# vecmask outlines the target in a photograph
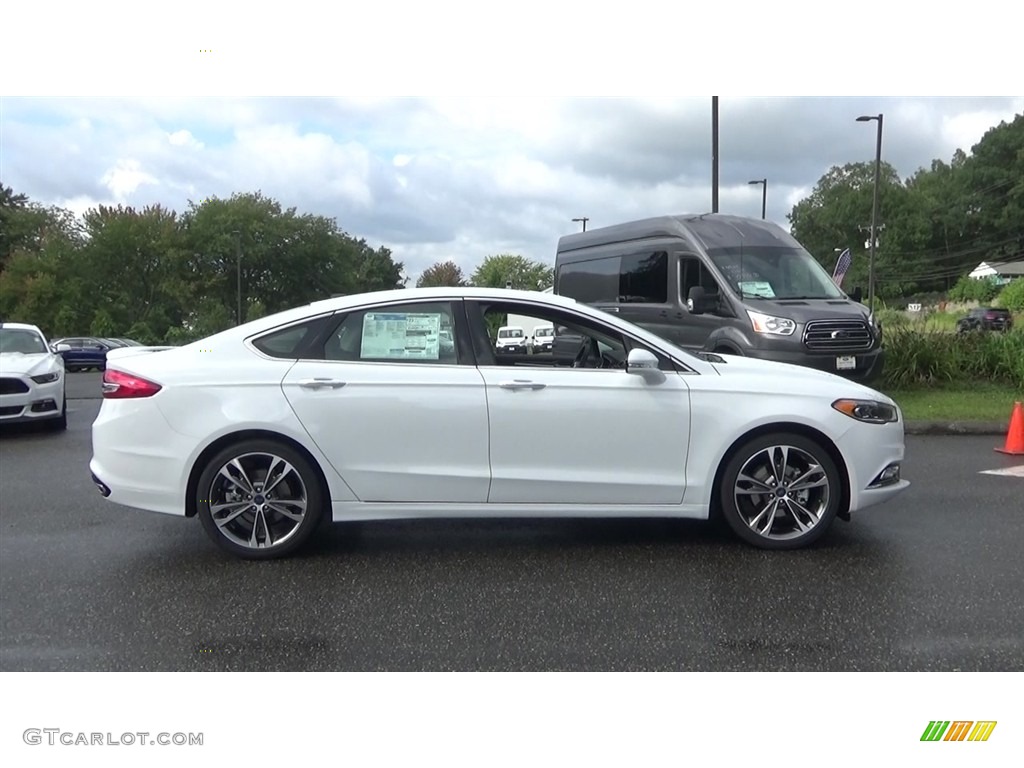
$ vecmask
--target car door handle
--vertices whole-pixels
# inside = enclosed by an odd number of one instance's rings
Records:
[[[502,382],[498,385],[503,389],[516,390],[526,389],[535,390],[539,390],[545,388],[546,384],[524,380],[515,380]]]
[[[317,390],[327,388],[334,389],[338,389],[345,386],[346,382],[328,378],[315,378],[311,379],[306,379],[298,381],[298,385],[303,388]]]

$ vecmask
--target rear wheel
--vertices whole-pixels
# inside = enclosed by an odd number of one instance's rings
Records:
[[[837,514],[842,493],[840,473],[831,457],[817,442],[797,434],[777,433],[758,437],[743,445],[730,460],[723,473],[719,493],[724,519],[741,539],[759,548],[777,550],[798,548],[809,545],[825,533]]]
[[[290,555],[307,540],[320,521],[325,503],[318,473],[305,457],[287,445],[270,440],[247,440],[222,450],[209,461],[200,478],[197,489],[197,511],[206,534],[219,546],[234,555],[248,559],[268,559]]]

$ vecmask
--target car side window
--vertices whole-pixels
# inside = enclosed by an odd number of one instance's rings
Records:
[[[479,364],[524,367],[557,367],[561,368],[623,370],[629,350],[635,347],[649,348],[594,320],[555,308],[511,301],[476,301],[467,303]],[[525,346],[515,351],[505,351],[493,343],[499,328],[511,325],[523,327],[528,337],[535,328],[554,329],[551,349],[545,349],[539,345]],[[650,349],[659,359],[659,367],[665,370],[675,370],[672,360]]]
[[[252,345],[261,352],[268,356],[281,359],[297,359],[307,356],[311,344],[320,333],[327,318],[317,318],[317,319],[286,327],[264,335],[252,341]]]
[[[327,337],[323,346],[323,359],[336,361],[441,364],[457,365],[461,362],[457,343],[453,310],[450,302],[434,302],[393,305],[352,312],[341,315],[334,330]]]

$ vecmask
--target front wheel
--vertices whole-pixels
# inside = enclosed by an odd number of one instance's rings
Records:
[[[66,394],[62,396],[61,410],[59,416],[53,420],[52,427],[55,431],[63,431],[67,429],[67,409]]]
[[[291,554],[309,538],[321,518],[325,502],[318,473],[304,456],[287,445],[269,440],[247,440],[222,450],[211,459],[203,471],[197,487],[197,511],[206,534],[220,547],[230,553],[246,559],[270,559]]]
[[[735,534],[748,543],[760,548],[773,550],[794,549],[809,545],[825,533],[837,514],[841,498],[842,481],[835,463],[820,444],[801,435],[780,433],[761,436],[743,445],[730,460],[723,473],[719,493],[724,518]]]

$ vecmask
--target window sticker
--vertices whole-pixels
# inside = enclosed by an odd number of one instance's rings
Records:
[[[748,281],[739,283],[740,292],[746,295],[762,298],[774,298],[775,295],[770,283],[762,281]]]
[[[440,356],[439,338],[440,334],[441,314],[433,313],[388,312],[384,313],[365,313],[363,324],[360,357],[366,359],[419,360],[438,360]]]

